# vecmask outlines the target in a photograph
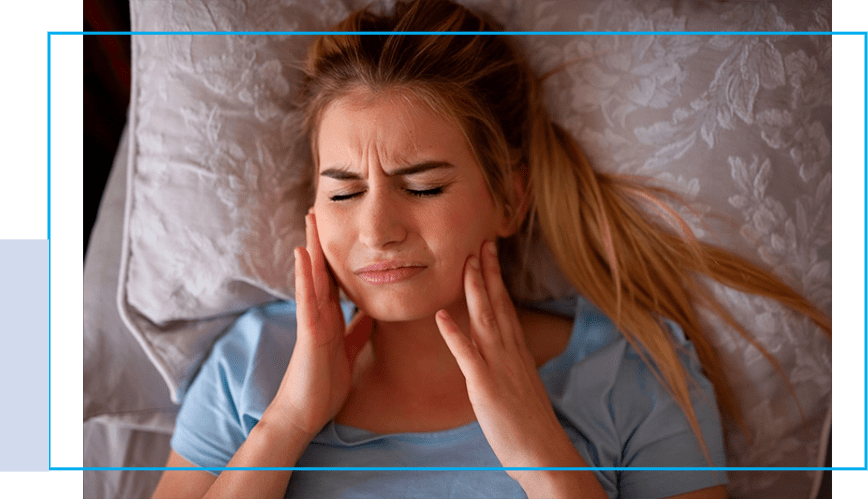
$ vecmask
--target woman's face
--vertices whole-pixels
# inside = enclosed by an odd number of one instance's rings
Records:
[[[318,134],[319,169],[314,208],[322,249],[342,289],[357,306],[376,319],[384,321],[407,321],[432,316],[438,309],[464,304],[463,269],[469,255],[478,255],[483,241],[506,235],[507,223],[495,206],[479,167],[458,127],[435,114],[425,103],[407,93],[390,92],[373,97],[368,94],[352,94],[330,104],[323,113]]]

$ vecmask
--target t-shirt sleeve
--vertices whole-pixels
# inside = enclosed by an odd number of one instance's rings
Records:
[[[294,346],[295,330],[294,303],[278,302],[273,304],[252,309],[240,317],[215,344],[209,356],[202,366],[186,394],[177,419],[171,446],[180,455],[195,465],[205,468],[225,467],[257,422],[276,391]],[[207,470],[216,475],[219,470]]]
[[[562,385],[553,382],[549,384],[554,406],[566,424],[567,433],[591,467],[617,467],[623,470],[594,470],[610,498],[631,499],[658,499],[727,483],[726,472],[701,468],[726,466],[720,418],[712,386],[702,372],[691,345],[677,325],[667,322],[674,337],[682,349],[682,364],[695,383],[691,385],[691,397],[707,452],[703,452],[700,441],[680,407],[656,377],[651,369],[608,319],[590,305],[580,303],[574,335],[570,348],[576,355],[574,363],[569,366]],[[637,468],[665,467],[694,468],[685,470],[638,470]],[[551,370],[547,373],[554,381],[558,376]]]
[[[637,364],[634,381],[624,380],[621,398],[634,397],[639,402],[628,410],[623,401],[613,403],[614,418],[619,426],[623,426],[621,441],[621,465],[629,468],[656,467],[695,468],[684,470],[623,470],[619,477],[620,498],[661,498],[727,483],[726,471],[702,469],[712,467],[726,467],[726,462],[720,417],[711,382],[703,375],[690,344],[683,339],[683,334],[677,326],[670,324],[673,334],[682,340],[685,352],[681,359],[687,372],[697,384],[691,386],[691,400],[705,447],[701,443],[681,408],[632,348],[627,347],[625,356],[632,357],[626,364]],[[621,374],[629,378],[629,371]]]
[[[205,468],[221,468],[227,465],[259,420],[276,393],[284,375],[295,344],[296,332],[296,306],[294,301],[278,301],[250,309],[237,320],[215,344],[185,396],[176,423],[175,431],[171,441],[172,448],[180,455],[195,465]],[[346,321],[352,316],[354,308],[351,302],[342,302],[341,307]],[[207,470],[216,475],[220,470]]]
[[[203,468],[216,467],[225,467],[246,437],[237,405],[237,394],[234,389],[239,363],[247,361],[242,342],[233,337],[246,334],[242,329],[250,326],[243,317],[237,321],[214,347],[208,358],[202,366],[186,394],[177,418],[175,431],[171,441],[172,448],[180,455],[192,463]],[[219,474],[213,470],[207,470],[214,474]]]

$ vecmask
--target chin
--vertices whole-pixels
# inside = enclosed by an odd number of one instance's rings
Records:
[[[368,300],[360,304],[356,304],[370,316],[376,320],[384,322],[407,322],[421,320],[427,318],[432,318],[439,308],[431,306],[421,306],[418,300],[405,302],[402,300]]]
[[[439,309],[450,307],[450,300],[434,300],[428,293],[407,293],[381,292],[373,293],[369,292],[364,295],[355,297],[348,294],[357,306],[373,319],[384,322],[404,322],[415,321],[433,317]],[[453,304],[456,300],[451,300]]]

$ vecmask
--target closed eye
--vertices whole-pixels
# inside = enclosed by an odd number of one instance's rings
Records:
[[[354,193],[337,195],[333,195],[328,198],[331,199],[329,200],[338,202],[348,200],[356,197],[362,194],[362,192],[356,192]]]
[[[422,190],[418,190],[406,189],[408,193],[414,196],[421,197],[425,197],[441,195],[443,191],[443,187],[438,187],[430,189]]]
[[[408,194],[418,197],[430,197],[437,196],[443,193],[444,188],[442,186],[434,188],[421,190],[405,189]],[[329,197],[330,201],[337,202],[346,201],[357,197],[363,194],[365,192],[362,191],[346,194],[336,194]]]

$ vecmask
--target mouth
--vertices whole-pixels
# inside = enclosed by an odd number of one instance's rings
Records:
[[[360,268],[353,272],[363,280],[372,284],[387,284],[400,282],[411,278],[424,270],[426,266],[421,264],[406,262],[388,261],[386,262],[380,262]]]

